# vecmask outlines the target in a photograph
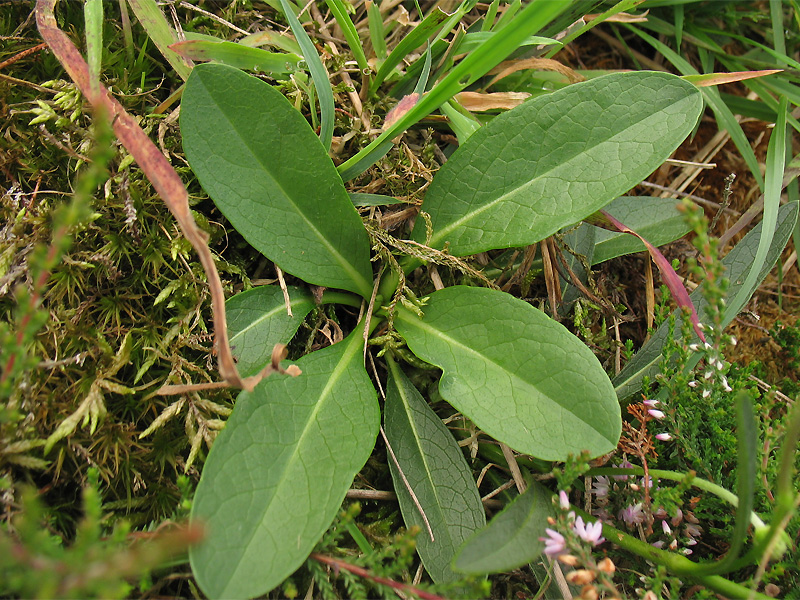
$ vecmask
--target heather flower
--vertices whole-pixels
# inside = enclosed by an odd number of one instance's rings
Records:
[[[628,526],[643,523],[645,519],[645,515],[642,507],[642,503],[639,503],[622,509],[619,513],[618,517],[625,522]]]
[[[648,399],[643,401],[643,404],[648,407],[652,408],[656,407],[659,403],[659,401],[654,399]]]
[[[670,441],[672,438],[671,434],[664,432],[665,433],[660,433],[655,435],[655,438],[661,441]]]
[[[567,493],[561,489],[559,492],[559,500],[560,506],[562,510],[568,510],[570,505]]]
[[[662,520],[661,523],[664,534],[669,535],[673,532],[672,531],[669,525],[666,521],[667,520]]]
[[[594,547],[605,541],[602,537],[602,522],[599,520],[594,523],[585,524],[582,517],[578,516],[574,524],[573,529],[578,536],[585,541],[591,543]]]
[[[566,546],[565,538],[555,530],[548,528],[544,529],[548,535],[548,537],[539,539],[545,542],[545,546],[544,553],[548,556],[552,557],[564,553]]]
[[[656,409],[649,409],[648,412],[653,418],[658,419],[663,419],[665,415],[663,411]]]
[[[597,476],[594,480],[592,484],[592,491],[597,498],[607,497],[609,493],[610,487],[610,482],[608,477],[604,476]]]
[[[627,469],[635,466],[626,459],[624,459],[618,466],[618,468]],[[628,475],[615,475],[613,479],[620,481],[625,481],[628,479]]]

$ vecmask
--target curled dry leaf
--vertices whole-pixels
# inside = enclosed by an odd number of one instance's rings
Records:
[[[504,110],[511,109],[517,106],[530,97],[530,94],[525,92],[495,92],[491,93],[471,92],[461,92],[454,97],[466,110],[473,112],[480,112],[499,109]]]

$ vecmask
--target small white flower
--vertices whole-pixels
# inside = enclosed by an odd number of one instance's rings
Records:
[[[666,521],[667,520],[662,520],[661,523],[663,532],[667,535],[671,535],[672,531],[669,525]]]
[[[665,415],[663,411],[656,409],[649,409],[648,412],[653,418],[658,419],[663,419]]]
[[[692,388],[696,388],[698,386],[698,382],[695,380],[691,380],[693,381],[688,382],[688,386]]]
[[[699,350],[699,346],[697,343],[693,343],[688,346],[689,350],[693,352],[698,352]]]
[[[671,434],[666,432],[656,434],[655,438],[661,441],[670,441],[672,438]]]
[[[710,397],[711,393],[711,390],[707,388],[703,390],[702,395],[703,398],[707,398]]]

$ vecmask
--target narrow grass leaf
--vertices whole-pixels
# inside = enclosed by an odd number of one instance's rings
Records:
[[[727,131],[749,168],[759,187],[763,188],[763,179],[753,150],[739,123],[722,100],[718,90],[714,88],[702,88],[703,96],[713,111],[721,128]],[[624,25],[651,45],[671,63],[684,75],[696,75],[700,74],[688,62],[663,43],[644,32],[640,28],[629,25]]]
[[[794,229],[798,213],[798,202],[793,202],[780,207],[771,246],[758,274],[751,287],[747,288],[743,285],[746,277],[755,261],[762,230],[762,222],[752,229],[722,260],[726,268],[725,277],[729,278],[731,283],[728,289],[728,304],[734,297],[750,298],[757,287],[775,264]],[[615,389],[621,402],[640,392],[644,376],[654,376],[658,371],[663,349],[669,332],[669,322],[665,321],[625,367],[614,380]],[[700,320],[708,322],[706,311],[707,303],[703,297],[701,286],[689,296],[697,310]],[[680,311],[676,311],[675,337],[680,335],[682,317]],[[721,326],[726,327],[738,313],[726,311]]]
[[[380,66],[370,86],[370,90],[373,95],[399,63],[414,50],[425,43],[448,17],[447,13],[438,8],[434,8],[417,26],[402,39]]]
[[[337,22],[360,69],[365,73],[369,73],[371,70],[367,61],[357,30],[348,13],[346,4],[341,0],[326,0],[327,5],[333,14]]]
[[[191,40],[173,44],[169,47],[181,56],[196,61],[215,61],[235,68],[275,74],[283,74],[292,73],[300,69],[301,56],[293,54],[271,52],[258,48],[246,46],[238,43],[222,41]]]
[[[181,116],[181,127],[186,155],[201,184],[233,226],[256,248],[285,271],[317,285],[345,289],[369,298],[372,291],[372,272],[369,260],[369,240],[362,223],[328,155],[300,113],[276,90],[266,83],[239,70],[219,64],[202,64],[195,68],[183,94]],[[258,119],[251,115],[258,110]]]
[[[433,293],[425,306],[423,319],[407,309],[398,310],[394,324],[416,355],[444,371],[438,387],[442,396],[489,435],[519,451],[545,460],[565,460],[569,454],[587,450],[595,457],[616,447],[621,429],[620,409],[608,378],[594,354],[564,327],[530,305],[507,294],[483,288],[453,286]]]
[[[703,104],[697,89],[674,75],[652,72],[635,72],[606,75],[533,99],[497,117],[472,135],[440,169],[424,199],[423,210],[429,213],[435,230],[429,245],[442,249],[447,243],[452,254],[462,256],[493,249],[527,245],[541,240],[562,228],[582,220],[639,183],[667,159],[696,124]],[[414,240],[425,241],[424,227],[417,226],[413,233]]]
[[[319,56],[313,43],[292,10],[288,0],[280,0],[284,14],[301,49],[305,60],[312,77],[319,101],[321,126],[319,137],[326,151],[330,148],[333,134],[335,105],[332,89],[327,72]]]
[[[181,79],[186,81],[192,69],[192,64],[187,62],[180,56],[168,47],[172,44],[179,41],[175,33],[168,23],[156,1],[157,0],[127,0],[140,23],[150,38]]]
[[[368,24],[371,44],[376,57],[381,61],[387,57],[387,49],[385,39],[386,34],[383,24],[383,18],[378,4],[369,0],[365,0],[365,5],[368,12]]]
[[[682,214],[677,208],[677,200],[669,198],[620,196],[603,209],[641,235],[655,246],[660,246],[673,241],[688,233],[689,229]],[[595,265],[616,257],[647,250],[644,243],[632,236],[595,227],[595,246],[591,264]]]
[[[384,418],[385,432],[398,462],[426,517],[435,540],[430,537],[425,523],[393,460],[388,460],[402,514],[407,527],[418,526],[422,531],[416,539],[417,550],[431,578],[438,583],[453,581],[461,578],[450,566],[455,553],[465,539],[485,525],[485,514],[472,473],[461,450],[450,432],[394,361],[390,359]]]
[[[380,415],[375,390],[362,364],[363,330],[359,330],[340,343],[305,356],[296,363],[303,375],[296,377],[273,374],[250,393],[244,392],[238,397],[234,411],[216,441],[205,464],[192,507],[192,521],[206,525],[206,539],[190,549],[190,562],[199,586],[209,598],[245,599],[263,595],[273,589],[301,565],[335,516],[353,479],[369,457],[378,431]]]
[[[261,286],[235,295],[226,302],[229,338],[233,354],[238,361],[237,366],[243,376],[254,375],[271,362],[271,353],[275,344],[288,344],[307,315],[315,306],[314,300],[306,290],[294,287],[288,287],[292,316],[288,315],[284,295],[279,286]]]
[[[755,289],[762,268],[767,261],[767,256],[771,247],[776,227],[781,193],[786,154],[786,132],[787,98],[781,98],[777,121],[771,135],[766,156],[766,175],[764,197],[764,204],[761,234],[756,254],[752,265],[739,293],[732,297],[726,309],[725,316],[731,319],[741,311],[752,295],[746,292],[751,289]]]
[[[338,167],[343,179],[348,180],[356,176],[382,157],[391,147],[391,140],[432,112],[459,92],[474,82],[503,60],[512,52],[529,36],[534,34],[569,7],[569,2],[561,1],[550,2],[539,0],[526,6],[505,30],[503,36],[493,39],[493,43],[482,45],[458,64],[403,117],[361,151]]]
[[[491,520],[485,528],[477,532],[464,543],[457,555],[454,565],[456,571],[474,575],[510,571],[534,560],[542,553],[545,544],[538,538],[546,536],[545,530],[548,526],[547,518],[554,515],[551,493],[543,486],[533,480],[525,492],[516,498]]]
[[[86,34],[87,52],[87,62],[89,69],[90,84],[93,88],[95,93],[99,92],[99,80],[101,71],[101,67],[103,46],[103,4],[102,0],[86,0],[84,7],[85,30]]]

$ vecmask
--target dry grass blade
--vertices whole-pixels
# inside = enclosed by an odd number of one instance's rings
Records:
[[[80,90],[98,113],[107,115],[111,120],[114,132],[124,146],[132,155],[176,219],[183,233],[197,252],[208,279],[212,301],[213,317],[220,374],[228,385],[250,390],[258,383],[259,377],[243,379],[238,372],[230,348],[227,332],[223,288],[209,247],[207,234],[197,227],[188,205],[188,193],[181,179],[161,152],[115,98],[100,84],[96,93],[90,83],[88,65],[66,34],[58,28],[53,12],[57,0],[37,0],[36,9],[37,26],[44,40]]]

